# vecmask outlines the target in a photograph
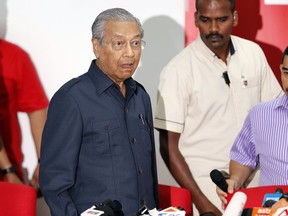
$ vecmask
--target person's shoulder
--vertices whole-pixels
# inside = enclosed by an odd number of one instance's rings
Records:
[[[231,35],[232,42],[240,43],[249,44],[255,44],[256,46],[256,43],[250,40],[234,35]]]
[[[23,48],[16,44],[9,41],[8,41],[1,39],[0,40],[0,45],[1,49],[5,50],[6,53],[14,53],[12,54],[21,53],[27,55],[27,53]]]
[[[193,54],[193,50],[194,44],[190,44],[178,53],[168,62],[164,68],[172,68],[185,67],[185,65],[189,65]]]
[[[137,91],[140,91],[142,93],[140,94],[150,99],[150,97],[144,86],[140,83],[135,80],[134,80],[137,86]]]
[[[279,98],[276,98],[266,101],[256,104],[253,108],[252,106],[251,113],[257,113],[261,111],[262,113],[263,111],[268,109],[269,110],[274,109],[277,105],[279,101],[280,99],[281,101],[281,97],[277,97]]]
[[[83,84],[83,81],[87,79],[87,73],[85,73],[77,77],[75,77],[71,79],[66,82],[60,87],[58,91],[62,91],[69,92],[73,90],[75,88],[77,88],[81,86],[85,86],[85,84]]]
[[[146,93],[147,93],[147,92],[144,86],[140,83],[138,81],[134,80],[137,86],[138,89],[138,87]]]
[[[195,42],[192,42],[192,43],[183,48],[179,53],[175,55],[174,59],[177,59],[182,60],[184,58],[190,58],[193,53],[193,50],[195,46]]]
[[[256,43],[252,41],[238,36],[232,35],[231,34],[231,39],[233,44],[236,48],[245,47],[247,50],[248,48],[253,49],[262,50],[260,46]]]

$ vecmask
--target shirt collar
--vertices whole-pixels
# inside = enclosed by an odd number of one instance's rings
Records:
[[[96,65],[96,61],[94,58],[91,63],[88,72],[88,74],[92,80],[97,90],[98,94],[100,94],[104,92],[104,91],[112,86],[116,85],[100,68]],[[126,87],[126,93],[132,94],[131,93],[131,91],[134,92],[137,90],[137,86],[135,80],[131,77],[124,81],[124,83]]]
[[[287,109],[288,109],[288,95],[287,97],[285,93],[283,96],[282,94],[282,96],[278,98],[277,103],[275,109],[280,108],[278,107],[283,107]]]
[[[217,58],[217,55],[209,49],[206,45],[202,40],[200,34],[198,34],[198,36],[196,40],[196,43],[198,47],[204,54],[205,55],[209,57],[212,62],[216,56]],[[229,46],[229,55],[234,55],[236,51],[236,50],[233,43],[233,39],[234,38],[230,37]]]

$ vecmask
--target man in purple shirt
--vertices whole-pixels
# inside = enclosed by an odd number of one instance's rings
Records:
[[[228,185],[228,193],[233,193],[234,189],[238,189],[243,186],[243,185],[253,171],[259,166],[260,170],[260,185],[288,185],[288,136],[287,138],[288,130],[288,46],[283,53],[282,64],[280,65],[282,85],[285,94],[282,96],[273,100],[255,106],[250,112],[246,119],[244,124],[233,145],[230,154],[230,177],[227,181]],[[217,193],[221,200],[223,205],[228,203],[226,199],[227,195],[228,194],[217,187]]]

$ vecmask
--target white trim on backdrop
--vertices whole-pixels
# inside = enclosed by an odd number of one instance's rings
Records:
[[[270,5],[288,5],[288,0],[265,0],[265,4]]]

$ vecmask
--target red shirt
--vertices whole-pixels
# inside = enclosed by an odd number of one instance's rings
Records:
[[[34,66],[28,54],[18,46],[0,39],[0,133],[9,158],[12,164],[17,165],[17,171],[19,176],[22,177],[22,169],[23,155],[21,149],[21,132],[17,112],[25,112],[27,113],[48,107],[48,99],[41,84]]]

